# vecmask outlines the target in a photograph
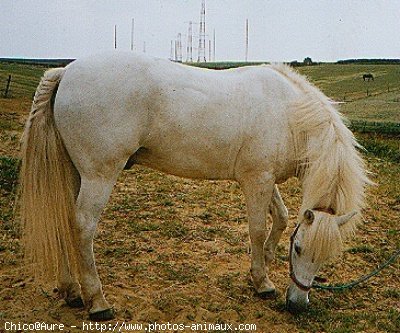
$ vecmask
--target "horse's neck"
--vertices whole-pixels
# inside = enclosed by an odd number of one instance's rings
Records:
[[[338,155],[340,149],[335,144],[330,147],[325,147],[323,151],[315,151],[308,154],[306,158],[300,161],[298,171],[298,175],[302,183],[303,195],[302,210],[311,209],[320,209],[327,212],[335,212],[337,209],[338,191],[344,186],[341,174],[341,169],[343,165]],[[317,137],[312,139],[311,146],[317,145],[320,139]],[[307,147],[302,149],[309,149],[310,143],[307,141]]]
[[[303,180],[303,192],[302,211],[307,209],[311,209],[320,210],[326,212],[333,213],[337,210],[336,197],[336,190],[339,186],[336,184],[334,179],[327,179],[325,180],[331,184],[327,185],[322,183],[318,180],[314,180],[310,177],[307,177],[307,179]],[[309,184],[314,181],[316,182],[313,184]],[[333,181],[333,184],[330,182]]]

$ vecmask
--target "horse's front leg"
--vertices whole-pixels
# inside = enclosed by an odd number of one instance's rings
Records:
[[[268,217],[270,204],[274,186],[274,177],[269,173],[259,173],[248,175],[239,182],[245,195],[249,222],[249,232],[251,244],[251,275],[253,283],[258,294],[264,298],[275,295],[275,286],[270,280],[265,262],[264,249],[264,245],[266,237],[266,221]]]
[[[277,186],[275,185],[272,197],[270,209],[273,221],[273,225],[271,231],[267,240],[264,247],[265,253],[265,258],[267,269],[274,258],[275,254],[276,247],[281,237],[284,230],[286,229],[288,221],[288,211],[284,203],[280,194]]]
[[[79,268],[79,275],[83,299],[85,306],[89,308],[89,315],[91,320],[108,320],[113,319],[114,315],[112,310],[104,297],[101,284],[95,264],[93,249],[93,240],[97,225],[97,223],[102,211],[108,200],[115,181],[106,180],[102,178],[89,180],[82,177],[80,190],[77,202],[77,238],[78,246],[77,257]]]

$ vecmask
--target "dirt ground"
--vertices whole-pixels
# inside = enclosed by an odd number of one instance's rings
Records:
[[[0,332],[6,332],[5,323],[62,323],[66,332],[99,331],[105,328],[126,331],[120,323],[199,324],[212,323],[221,325],[219,332],[225,332],[222,324],[255,324],[259,332],[400,332],[400,265],[399,260],[372,280],[354,289],[342,292],[311,291],[311,311],[298,316],[291,315],[285,309],[284,292],[289,283],[287,258],[289,237],[294,227],[302,191],[294,178],[280,188],[290,213],[290,222],[279,246],[270,274],[280,293],[276,300],[262,300],[255,295],[249,277],[250,262],[247,219],[243,196],[238,185],[233,182],[194,181],[161,174],[139,166],[122,173],[100,222],[95,243],[97,265],[107,299],[116,311],[116,319],[109,322],[111,326],[89,329],[87,311],[83,309],[70,309],[48,288],[39,286],[25,272],[22,262],[22,251],[18,237],[18,225],[13,222],[10,213],[14,193],[2,190],[0,226]],[[335,283],[352,280],[370,271],[399,247],[400,194],[398,184],[400,165],[370,156],[367,163],[378,185],[369,190],[365,221],[341,258],[324,267],[320,275]],[[27,108],[27,101],[12,100],[0,102],[0,119],[7,125],[1,128],[0,156],[18,156],[18,142]],[[171,332],[175,330],[162,330],[159,326],[158,332]],[[16,329],[11,331],[33,331]]]

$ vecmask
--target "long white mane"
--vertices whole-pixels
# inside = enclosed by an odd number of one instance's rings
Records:
[[[340,215],[354,211],[360,212],[364,205],[365,197],[365,186],[371,183],[367,176],[365,165],[357,149],[360,147],[351,131],[345,125],[342,117],[336,108],[334,103],[303,77],[296,73],[286,66],[279,65],[273,67],[290,80],[303,92],[302,98],[292,105],[292,109],[289,115],[290,126],[293,135],[297,159],[298,175],[303,184],[303,200],[300,214],[307,209],[317,208],[332,210],[335,214]],[[341,235],[345,237],[354,232],[355,227],[361,216],[357,214],[346,226]]]

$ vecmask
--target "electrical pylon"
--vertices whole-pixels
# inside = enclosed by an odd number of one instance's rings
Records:
[[[192,44],[193,37],[193,33],[192,28],[193,22],[191,21],[189,21],[188,33],[187,46],[187,53],[186,62],[193,62],[193,42]]]
[[[205,0],[202,0],[202,4],[200,16],[199,37],[198,57],[197,62],[206,62],[206,49],[205,51],[206,45],[206,41],[205,43],[206,37],[206,17]]]

